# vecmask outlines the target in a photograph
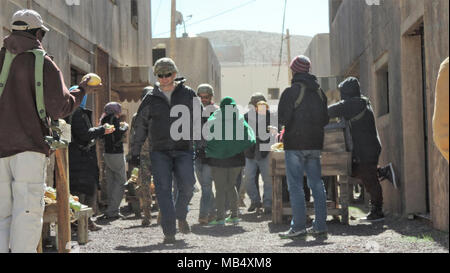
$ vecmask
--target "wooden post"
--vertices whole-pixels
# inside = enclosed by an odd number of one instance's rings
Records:
[[[341,211],[342,223],[348,226],[349,222],[349,213],[348,209],[349,205],[349,185],[348,176],[339,176],[340,199],[340,203],[342,212]]]
[[[272,222],[275,224],[281,224],[282,222],[283,210],[282,189],[282,176],[276,175],[271,177],[273,181],[272,198]]]
[[[68,148],[56,150],[55,155],[56,162],[55,166],[56,172],[56,187],[57,199],[58,211],[57,216],[58,222],[57,226],[58,230],[58,253],[70,253],[71,249],[70,245],[71,239],[70,216],[69,198],[70,194],[69,192],[68,169]]]
[[[169,55],[171,59],[175,62],[176,54],[176,0],[172,0],[171,3],[171,27],[170,46],[170,50]]]
[[[286,32],[287,47],[288,61],[288,65],[289,66],[290,63],[292,59],[291,58],[291,51],[290,40],[290,36],[289,29],[287,29]],[[292,72],[290,68],[288,67],[288,79],[288,84],[290,84],[292,80]]]

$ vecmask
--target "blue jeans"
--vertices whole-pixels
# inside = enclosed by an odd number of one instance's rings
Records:
[[[306,229],[306,206],[303,185],[303,181],[304,173],[306,173],[308,186],[311,189],[314,200],[315,218],[313,224],[313,228],[318,232],[327,231],[326,220],[327,216],[326,197],[326,191],[321,177],[320,150],[286,150],[285,153],[286,171],[287,181],[293,217],[291,224],[291,229],[295,231],[301,231]]]
[[[181,220],[185,220],[188,212],[188,205],[193,195],[193,190],[195,181],[193,155],[193,151],[152,151],[150,156],[151,160],[155,186],[156,195],[161,213],[161,223],[164,235],[171,236],[176,234],[176,219]],[[172,186],[173,176],[175,176],[178,192],[175,203],[172,194]]]
[[[210,215],[214,215],[215,208],[215,204],[214,195],[212,189],[213,177],[212,179],[211,167],[207,164],[203,164],[199,158],[195,162],[195,169],[198,181],[201,186],[201,195],[199,213],[199,218],[205,218]]]
[[[256,178],[258,167],[261,173],[264,184],[263,203],[264,208],[272,208],[272,180],[269,173],[270,164],[269,163],[269,156],[266,157],[258,160],[254,159],[250,159],[246,158],[246,163],[244,171],[245,179],[245,184],[247,192],[250,198],[252,203],[260,203],[261,199],[257,186],[254,182]]]

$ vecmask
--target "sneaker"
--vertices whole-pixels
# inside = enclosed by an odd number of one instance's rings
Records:
[[[307,235],[306,230],[299,231],[295,231],[291,229],[287,230],[289,231],[283,233],[279,233],[279,237],[282,239],[286,239],[300,237],[305,236]]]
[[[229,223],[236,224],[240,222],[240,219],[237,217],[231,217],[231,216],[225,219],[226,224],[227,223]]]
[[[163,244],[173,244],[177,241],[176,240],[174,235],[170,236],[165,236],[163,242]]]
[[[214,214],[212,214],[208,216],[208,223],[214,221],[216,219],[216,215]]]
[[[198,222],[200,225],[206,225],[210,222],[208,218],[209,217],[199,217]]]
[[[361,219],[364,221],[373,222],[383,221],[385,218],[381,208],[373,208],[369,214],[365,217]]]
[[[307,229],[307,234],[309,234],[315,236],[327,236],[327,231],[318,231],[316,230],[312,227],[311,227]]]
[[[221,225],[225,225],[225,221],[223,220],[214,220],[209,223],[208,224],[208,225],[213,226]]]
[[[262,206],[261,202],[252,202],[250,206],[247,211],[249,212],[253,212],[262,207]]]
[[[180,232],[184,234],[186,234],[190,233],[190,228],[188,222],[185,220],[178,220],[178,227]]]

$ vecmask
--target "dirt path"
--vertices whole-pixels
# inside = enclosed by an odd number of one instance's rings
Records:
[[[89,233],[90,243],[78,247],[80,253],[139,253],[143,252],[156,253],[216,253],[220,252],[229,253],[300,253],[304,252],[313,253],[366,253],[370,252],[401,253],[434,253],[438,252],[449,253],[449,240],[448,233],[436,231],[424,222],[420,220],[411,220],[395,218],[387,218],[384,222],[376,224],[363,223],[357,220],[364,212],[353,206],[350,212],[351,218],[350,225],[346,226],[334,221],[330,217],[328,222],[329,234],[327,239],[317,239],[309,236],[305,239],[289,240],[281,240],[277,234],[288,229],[288,225],[273,225],[269,216],[259,215],[242,210],[241,221],[237,226],[229,225],[222,227],[201,226],[197,224],[198,212],[198,206],[201,193],[194,193],[188,217],[192,232],[186,235],[177,233],[177,242],[173,245],[162,245],[163,235],[161,227],[156,225],[156,212],[151,226],[145,228],[140,226],[141,220],[133,218],[125,220],[118,220],[102,224],[103,230]],[[246,205],[251,202],[247,198]],[[135,215],[127,213],[131,216]]]

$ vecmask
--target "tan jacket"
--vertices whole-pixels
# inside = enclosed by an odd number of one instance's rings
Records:
[[[23,52],[34,49],[42,49],[42,45],[35,37],[30,34],[21,32],[14,32],[4,39],[4,46],[0,52],[0,70],[1,72],[7,48],[12,54],[18,54],[13,61],[10,70],[9,76],[3,93],[0,99],[0,158],[8,157],[20,153],[28,151],[42,153],[48,155],[50,154],[49,146],[44,142],[44,133],[46,129],[40,119],[36,110],[34,69],[35,58],[34,54]],[[68,116],[72,112],[79,106],[85,93],[85,90],[75,90],[70,93],[65,85],[62,74],[57,66],[50,57],[46,56],[44,63],[44,100],[47,113],[54,120]]]
[[[433,138],[436,145],[440,151],[447,161],[449,161],[449,59],[448,57],[441,65],[437,81],[435,95],[435,106],[433,118]]]

